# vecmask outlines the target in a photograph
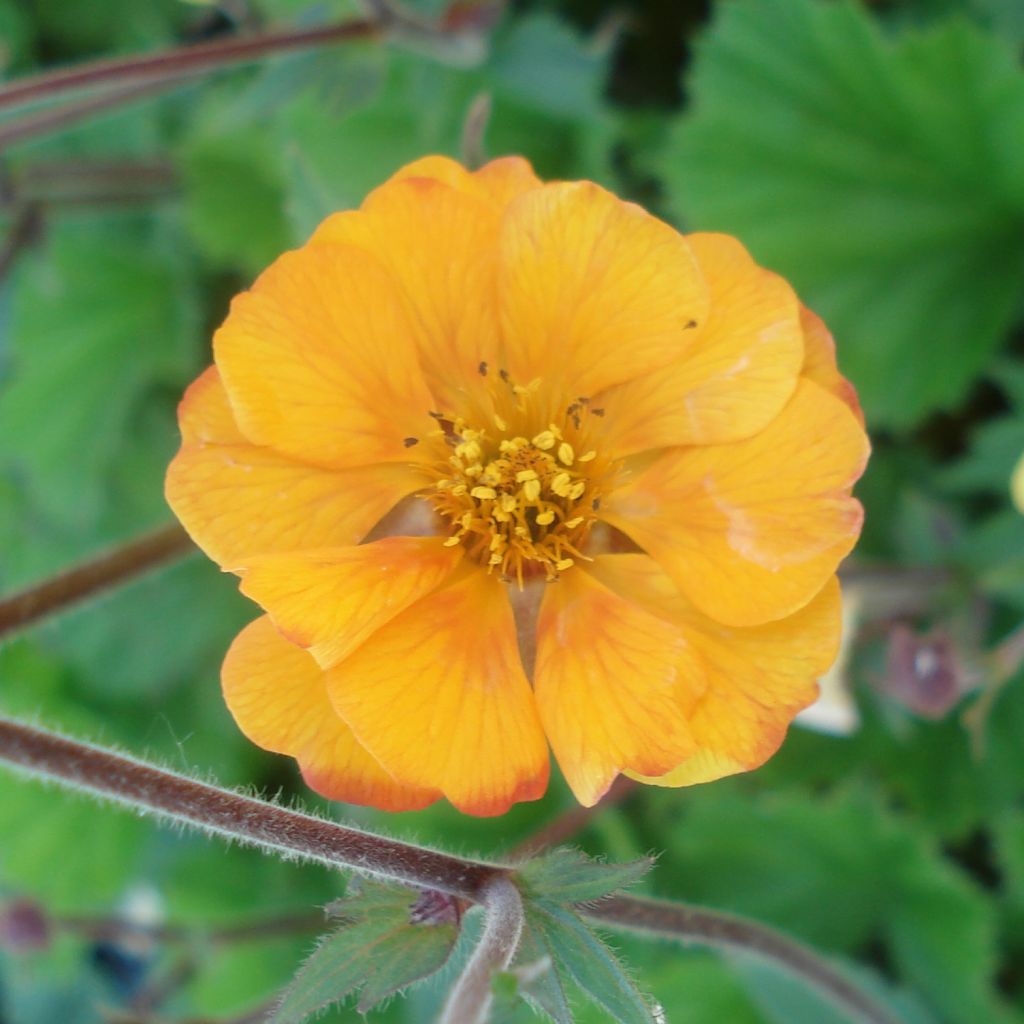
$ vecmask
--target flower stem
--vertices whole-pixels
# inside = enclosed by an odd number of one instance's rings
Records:
[[[812,987],[860,1024],[900,1024],[897,1018],[822,958],[808,948],[768,927],[720,912],[686,905],[624,896],[618,896],[579,908],[582,913],[606,925],[688,943],[694,943],[756,955],[772,962]]]
[[[355,19],[308,29],[275,32],[166,49],[153,53],[93,61],[74,67],[30,76],[13,82],[0,90],[0,111],[57,96],[62,96],[73,90],[135,80],[194,74],[227,66],[249,62],[269,54],[286,52],[376,36],[385,26],[380,18],[370,19]]]
[[[495,974],[509,967],[519,945],[524,925],[524,914],[522,898],[515,884],[508,877],[496,876],[485,883],[480,892],[485,914],[484,928],[476,948],[462,973],[450,991],[438,1024],[484,1024],[488,1021],[493,1000],[492,980]]]
[[[132,578],[139,576],[174,558],[182,556],[193,550],[192,541],[180,526],[172,524],[157,529],[80,565],[0,600],[0,639],[26,628],[67,607]]]
[[[0,716],[0,761],[22,771],[125,804],[138,811],[149,812],[282,855],[335,867],[344,867],[419,888],[434,889],[478,902],[483,885],[508,871],[496,865],[470,861],[376,835],[234,793],[86,743]]]
[[[185,80],[181,75],[148,80],[106,90],[98,94],[79,101],[62,104],[53,108],[32,112],[0,123],[0,151],[20,142],[52,133],[103,112],[146,97],[158,95],[183,84]]]

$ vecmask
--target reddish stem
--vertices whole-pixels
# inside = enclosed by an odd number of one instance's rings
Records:
[[[375,36],[385,27],[380,19],[355,19],[309,29],[284,31],[171,48],[153,53],[92,61],[72,68],[43,73],[15,81],[0,90],[0,111],[58,95],[77,89],[143,78],[148,79],[191,74],[226,66],[248,62],[268,54],[285,52]]]
[[[180,526],[173,524],[155,530],[96,558],[0,600],[0,639],[30,626],[57,612],[118,584],[139,576],[174,558],[182,556],[193,550],[192,541]]]

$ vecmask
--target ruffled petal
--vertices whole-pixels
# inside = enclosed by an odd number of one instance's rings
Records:
[[[865,424],[864,416],[855,388],[838,370],[834,339],[821,318],[807,308],[801,307],[801,321],[805,342],[805,361],[801,372],[803,376],[815,382],[845,403],[860,423]]]
[[[470,172],[455,160],[444,156],[433,155],[421,158],[406,165],[393,175],[390,182],[412,178],[430,178],[441,182],[454,189],[490,201],[502,208],[523,192],[542,186],[528,161],[518,156],[501,157],[490,161],[476,171]]]
[[[506,211],[500,242],[499,302],[508,371],[521,385],[541,377],[571,402],[578,396],[589,396],[667,364],[692,345],[695,329],[708,318],[708,292],[703,276],[686,240],[671,227],[589,182],[551,184],[522,194]]]
[[[310,652],[321,667],[328,668],[347,656],[379,628],[443,583],[463,556],[461,547],[446,547],[442,537],[392,537],[358,546],[266,556],[255,559],[240,568],[242,592],[260,604],[287,639]]]
[[[228,651],[222,670],[222,684],[227,705],[243,733],[259,747],[296,757],[308,786],[327,798],[394,811],[420,809],[440,798],[437,792],[398,783],[362,747],[329,703],[323,673],[310,654],[287,642],[264,615],[242,630]]]
[[[614,592],[583,570],[572,570],[546,590],[538,622],[535,692],[542,723],[562,772],[581,805],[592,806],[605,794],[619,772],[630,771],[659,776],[696,751],[686,720],[686,711],[705,689],[704,670],[679,628]]]
[[[514,802],[539,798],[546,790],[549,768],[547,750],[534,699],[520,662],[512,612],[504,584],[476,568],[462,578],[413,605],[382,628],[351,655],[327,672],[328,690],[333,705],[371,753],[397,777],[425,788],[438,789],[461,811],[482,816],[503,814]]]
[[[643,781],[670,786],[690,785],[758,767],[778,749],[794,716],[817,698],[817,679],[827,671],[837,655],[841,631],[840,590],[834,576],[804,608],[782,620],[748,628],[728,628],[708,618],[687,601],[653,559],[642,555],[612,555],[596,558],[592,571],[604,584],[678,625],[705,667],[707,687],[686,712],[696,751],[668,773],[629,773]]]
[[[236,425],[216,368],[211,367],[190,386],[178,411],[185,442],[168,469],[165,488],[167,501],[194,540],[213,560],[224,566],[240,564],[252,556],[311,548],[357,544],[391,508],[426,481],[408,466],[393,463],[335,472],[296,461],[271,449],[247,443]]]
[[[734,626],[751,626],[788,616],[806,604],[822,587],[857,540],[864,511],[849,491],[864,469],[869,448],[866,436],[847,406],[810,381],[802,380],[793,397],[779,416],[755,437],[730,444],[669,451],[608,496],[601,515],[653,556],[694,604],[713,619]]]
[[[408,462],[417,460],[416,442],[435,427],[429,415],[434,403],[416,358],[413,329],[397,289],[386,271],[364,252],[348,245],[315,245],[282,255],[255,283],[252,290],[235,297],[228,318],[214,336],[214,355],[241,432],[251,441],[326,467],[342,469],[383,462]]]
[[[765,427],[779,412],[794,391],[805,351],[797,298],[785,280],[757,266],[740,243],[725,235],[698,234],[686,236],[710,288],[711,311],[682,354],[665,366],[614,389],[596,399],[605,412],[607,454],[619,457],[650,449],[680,445],[730,442],[748,437]]]
[[[501,208],[473,192],[461,190],[433,177],[404,177],[375,189],[359,210],[338,213],[326,219],[313,236],[310,246],[343,243],[375,255],[401,289],[418,355],[439,411],[451,414],[463,410],[468,394],[478,389],[480,363],[494,364],[498,358],[497,316],[495,309],[495,256]],[[428,158],[433,166],[441,158]]]

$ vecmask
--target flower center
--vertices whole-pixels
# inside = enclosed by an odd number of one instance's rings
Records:
[[[598,483],[603,474],[597,452],[580,444],[582,419],[588,412],[587,400],[578,400],[567,408],[563,426],[552,422],[535,432],[522,430],[531,419],[529,406],[540,382],[527,387],[509,386],[517,401],[512,407],[493,414],[490,426],[473,425],[462,418],[434,414],[451,453],[437,468],[438,478],[429,497],[436,511],[450,522],[453,531],[446,545],[464,544],[470,556],[522,586],[526,578],[543,573],[550,581],[572,566],[577,558],[587,558],[581,551],[599,507]]]

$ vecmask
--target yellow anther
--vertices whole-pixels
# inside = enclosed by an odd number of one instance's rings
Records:
[[[448,547],[452,547],[456,545],[460,542],[461,538],[461,534],[456,534],[449,537],[443,542],[443,546]]]
[[[546,430],[538,434],[534,437],[532,442],[534,446],[542,450],[548,450],[554,447],[556,443],[556,438],[554,434],[551,430]]]
[[[470,493],[472,497],[484,500],[492,500],[497,497],[497,493],[493,488],[485,486],[475,486]]]
[[[578,457],[577,461],[581,463],[589,462],[596,458],[597,454],[596,450],[590,450]]]
[[[452,489],[452,495],[459,497],[463,496],[467,493],[468,487],[463,483],[457,483]]]
[[[565,523],[566,527],[571,529],[576,527],[583,523],[585,517],[580,516],[572,518]],[[539,523],[539,516],[538,521]]]
[[[526,501],[532,503],[538,501],[541,491],[541,482],[537,479],[526,480],[522,488],[523,495]]]
[[[550,486],[552,492],[561,497],[569,497],[572,487],[571,478],[569,474],[564,472],[559,472],[552,480]]]
[[[482,454],[482,448],[476,440],[468,440],[458,444],[454,450],[456,456],[468,462],[477,462],[480,458]]]
[[[536,519],[536,523],[543,526],[550,525],[555,519],[555,514],[552,510],[547,510],[537,515]]]
[[[503,494],[500,499],[500,507],[503,512],[511,512],[515,510],[518,504],[518,500],[514,495],[508,494]]]
[[[565,558],[558,560],[555,564],[555,566],[558,571],[564,571],[574,565],[574,560],[571,558]]]
[[[488,565],[493,566],[501,564],[503,560],[503,555],[498,553],[493,553],[488,560]]]
[[[575,500],[582,496],[582,495],[586,489],[586,482],[582,480],[573,483],[569,490],[568,496],[571,500]]]
[[[563,442],[559,445],[558,454],[559,459],[565,466],[571,466],[574,460],[574,452],[572,447],[568,442]]]
[[[536,471],[528,469],[526,470],[522,470],[516,473],[516,481],[521,483],[524,482],[538,479],[538,475]]]

